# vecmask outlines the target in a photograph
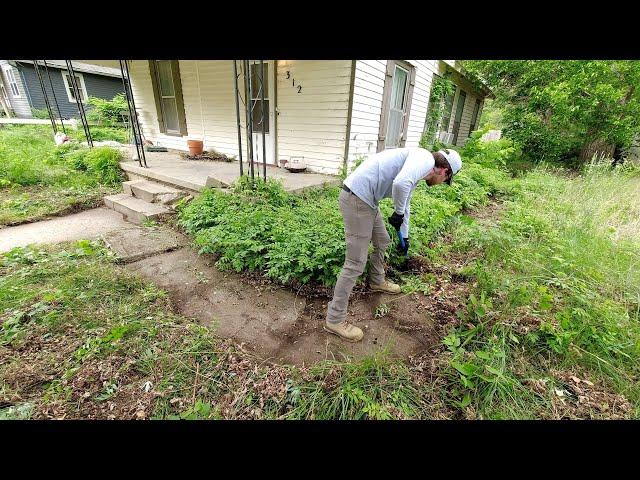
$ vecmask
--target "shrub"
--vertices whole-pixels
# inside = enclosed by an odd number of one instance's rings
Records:
[[[339,189],[334,187],[308,193],[302,196],[286,193],[279,182],[273,180],[252,182],[248,177],[243,177],[232,189],[231,193],[208,189],[180,211],[179,222],[186,231],[194,236],[201,252],[218,255],[218,265],[223,268],[257,271],[281,282],[320,283],[327,286],[334,285],[344,261],[345,248],[343,223],[337,201]],[[418,185],[412,198],[410,235],[412,240],[410,249],[414,253],[420,253],[434,237],[445,229],[448,224],[462,209],[475,207],[486,202],[489,195],[508,191],[510,181],[506,173],[471,162],[457,176],[452,189],[445,186],[428,187],[423,181]],[[386,199],[379,205],[385,220],[393,211],[391,199]],[[402,261],[391,247],[387,252],[388,259],[393,263]],[[387,226],[393,242],[397,238],[392,228]]]
[[[88,171],[96,175],[100,182],[104,184],[115,184],[121,182],[123,178],[119,163],[122,157],[122,153],[112,147],[97,147],[88,151],[85,156],[84,161]]]
[[[107,125],[112,125],[123,122],[126,118],[128,114],[128,107],[124,93],[119,93],[110,100],[94,97],[89,97],[88,104],[91,108],[87,115],[88,120],[103,123]]]
[[[473,132],[462,150],[461,154],[464,159],[469,159],[473,162],[488,167],[503,167],[520,156],[520,152],[511,139],[507,138],[485,142],[481,140],[482,136],[490,130],[488,126],[483,129]]]

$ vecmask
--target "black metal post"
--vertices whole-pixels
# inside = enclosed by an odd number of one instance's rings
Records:
[[[145,168],[149,168],[146,161],[146,156],[142,139],[142,132],[138,118],[136,109],[135,100],[133,94],[132,87],[130,79],[130,74],[128,66],[128,62],[126,59],[124,62],[124,66],[126,73],[127,80],[126,84],[128,88],[129,93],[132,107],[133,111],[133,120],[135,123],[139,140],[140,148],[142,155],[142,160]]]
[[[40,84],[42,91],[43,95],[43,99],[47,110],[54,134],[54,137],[57,133],[57,127],[52,109],[48,99],[48,94],[47,94],[45,85],[38,65],[37,60],[33,60],[34,64],[34,68]]]
[[[262,142],[263,158],[262,156],[263,164],[263,173],[264,179],[266,182],[266,147],[265,140],[266,136],[265,107],[265,93],[264,70],[264,60],[261,60],[261,110],[262,116],[261,120],[262,124]]]
[[[236,104],[237,129],[238,135],[239,158],[240,172],[240,176],[244,175],[243,174],[243,158],[242,153],[241,130],[241,122],[239,104],[238,76],[237,67],[237,61],[233,59],[234,69],[234,88]]]
[[[45,69],[49,82],[51,89],[58,114],[62,127],[64,133],[66,134],[66,130],[57,98],[53,85],[46,60],[43,60]]]
[[[244,60],[245,99],[246,101],[247,133],[249,172],[253,181],[254,177],[253,154],[252,122],[252,110],[251,106],[252,100],[251,96],[250,75],[250,66],[248,60]]]
[[[74,94],[85,133],[89,147],[93,149],[93,143],[83,104],[82,99],[80,96],[79,89],[75,77],[75,72],[73,68],[72,64],[70,60],[65,60],[69,74],[71,84]]]
[[[136,150],[138,158],[139,166],[142,167],[142,157],[139,149],[138,138],[134,123],[134,115],[130,99],[129,90],[126,84],[127,82],[124,69],[123,62],[122,60],[119,60],[123,86],[125,93],[129,114],[129,122],[132,130],[134,143]]]

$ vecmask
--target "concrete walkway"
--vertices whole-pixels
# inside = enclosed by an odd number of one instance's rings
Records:
[[[121,214],[107,208],[101,207],[74,214],[49,220],[0,229],[0,252],[5,252],[19,246],[25,246],[30,244],[55,243],[84,239],[94,240],[111,231],[131,227],[130,223],[124,221]]]

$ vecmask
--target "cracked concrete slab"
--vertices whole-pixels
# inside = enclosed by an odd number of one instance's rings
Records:
[[[169,251],[179,248],[188,244],[189,242],[188,238],[166,226],[161,225],[150,227],[139,226],[128,224],[128,226],[107,233],[102,237],[106,244],[115,254],[120,262],[124,263],[128,263]]]

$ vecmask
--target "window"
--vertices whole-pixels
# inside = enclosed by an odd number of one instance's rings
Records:
[[[9,85],[9,87],[14,97],[20,97],[20,94],[15,76],[13,69],[10,67],[5,70],[6,75]]]
[[[75,93],[72,87],[71,82],[71,78],[68,72],[61,71],[63,79],[69,102],[76,103]],[[75,81],[77,85],[82,103],[86,103],[88,99],[86,91],[86,88],[82,74],[75,73]]]
[[[470,128],[469,132],[469,136],[470,136],[472,132],[476,130],[477,126],[478,117],[481,104],[481,100],[480,99],[476,99],[474,109],[472,116]]]
[[[466,92],[460,90],[456,109],[456,113],[454,119],[453,129],[452,134],[453,132],[453,138],[452,143],[456,146],[460,128],[462,116],[466,99]]]
[[[406,62],[390,60],[387,63],[387,68],[383,96],[383,107],[379,130],[377,151],[389,148],[403,147],[405,143],[413,90],[415,82],[415,68]]]
[[[443,116],[442,121],[440,127],[440,131],[445,132],[449,132],[449,127],[453,105],[454,98],[457,88],[456,86],[451,94],[445,97],[445,107]]]
[[[149,63],[152,82],[160,131],[169,135],[186,135],[187,131],[179,69],[179,64],[177,60],[150,60]]]
[[[252,104],[254,105],[252,119],[252,128],[254,133],[262,133],[262,95],[260,90],[261,84],[260,80],[261,72],[261,67],[260,63],[251,64]],[[264,87],[265,129],[265,134],[269,134],[269,87],[268,78],[269,80],[269,73],[268,68],[269,66],[265,61],[264,66]]]

